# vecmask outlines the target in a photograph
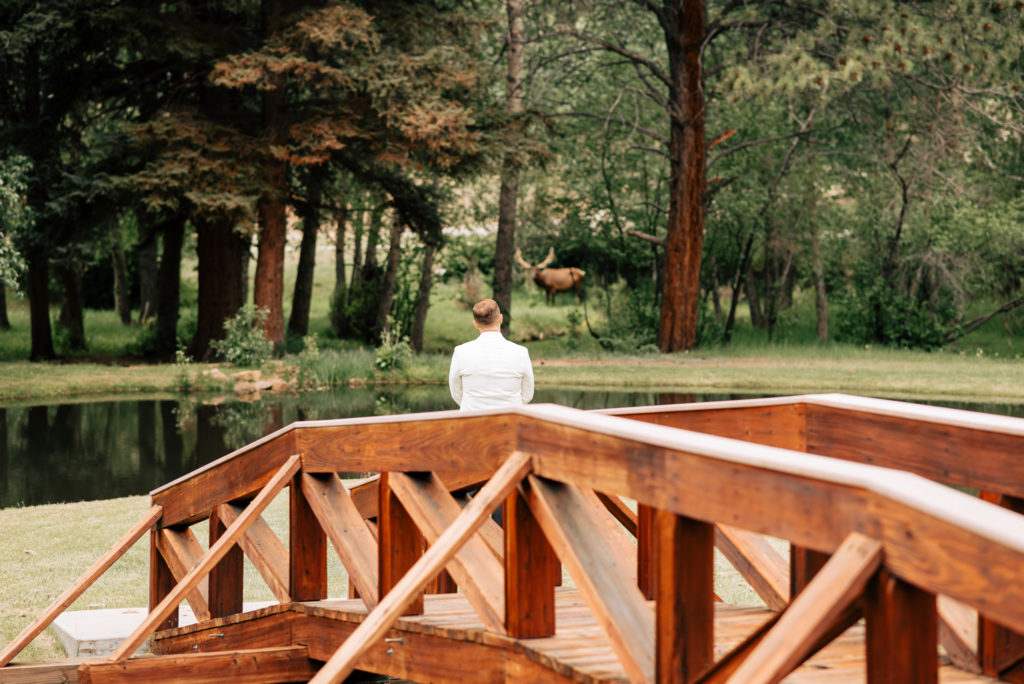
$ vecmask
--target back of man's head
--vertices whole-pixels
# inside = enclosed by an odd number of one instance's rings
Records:
[[[476,303],[473,308],[474,321],[481,327],[493,327],[499,323],[500,311],[497,303],[492,299],[483,299]]]

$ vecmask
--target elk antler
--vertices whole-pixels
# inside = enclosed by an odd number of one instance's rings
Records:
[[[538,269],[543,269],[554,260],[555,256],[555,251],[552,245],[546,258],[535,267]]]
[[[532,266],[523,259],[521,253],[521,249],[517,248],[514,255],[515,260],[522,266],[528,270],[532,270],[534,267]]]

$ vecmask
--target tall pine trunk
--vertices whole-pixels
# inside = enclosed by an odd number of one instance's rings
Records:
[[[27,256],[28,270],[28,289],[30,316],[31,342],[30,361],[50,360],[56,358],[53,346],[52,331],[49,314],[49,260],[44,248],[36,248]]]
[[[159,286],[155,308],[156,323],[155,327],[156,351],[161,354],[173,354],[177,347],[177,332],[180,304],[180,271],[185,222],[185,215],[178,215],[165,222],[162,227],[163,239],[163,250],[159,266]]]
[[[63,299],[58,320],[67,332],[68,338],[68,346],[70,350],[81,351],[87,348],[85,337],[82,290],[81,266],[76,259],[69,259],[60,263],[58,270],[63,288]]]
[[[670,98],[677,113],[670,116],[670,201],[662,305],[657,341],[660,350],[667,353],[692,348],[696,346],[700,273],[705,211],[703,197],[706,185],[705,110],[703,91],[701,53],[706,27],[706,12],[704,0],[665,0],[662,10],[662,23],[665,33],[671,81]]]
[[[376,318],[376,331],[379,336],[388,328],[388,319],[391,309],[397,276],[401,249],[401,236],[404,231],[404,227],[396,210],[393,221],[386,267],[382,283]]]
[[[112,250],[112,258],[114,281],[114,294],[115,308],[123,325],[131,325],[131,303],[126,260],[119,236],[115,235]]]
[[[158,242],[159,226],[146,213],[139,211],[137,215],[138,232],[137,257],[139,292],[139,325],[144,325],[155,317],[157,304],[159,285],[158,262]]]
[[[432,243],[426,242],[425,246],[419,288],[415,305],[413,319],[410,332],[410,346],[415,351],[420,353],[423,349],[423,340],[432,283],[433,265],[436,249]]]
[[[345,270],[345,247],[348,212],[348,203],[343,198],[335,213],[336,228],[335,241],[335,283],[332,295],[330,312],[332,329],[340,336],[347,328],[346,315],[347,293],[347,286]]]
[[[495,262],[492,286],[494,298],[505,315],[502,325],[503,334],[508,334],[512,316],[511,310],[516,214],[519,179],[519,168],[517,144],[520,124],[517,119],[523,110],[523,8],[521,0],[505,0],[508,19],[508,59],[506,89],[506,109],[512,121],[508,130],[512,149],[504,155],[501,172],[498,225],[495,249]]]
[[[211,216],[202,218],[198,226],[197,254],[198,258],[198,306],[196,331],[188,350],[189,355],[196,360],[205,361],[212,357],[211,341],[222,339],[224,334],[224,322],[236,313],[243,304],[242,294],[241,251],[248,241],[234,229],[233,221],[226,217]]]
[[[10,330],[11,326],[8,315],[7,307],[6,286],[0,281],[0,329],[5,330]]]
[[[311,299],[313,291],[313,281],[316,257],[316,245],[320,222],[321,189],[324,176],[324,166],[310,168],[307,187],[307,200],[303,217],[303,225],[302,238],[294,288],[292,306],[288,326],[288,334],[298,337],[305,337],[308,332]]]

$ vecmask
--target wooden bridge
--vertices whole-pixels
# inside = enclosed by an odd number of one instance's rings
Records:
[[[153,492],[150,512],[0,654],[0,681],[144,682],[149,681],[339,682],[358,671],[424,682],[940,682],[1024,681],[1024,433],[1024,420],[836,394],[796,397],[585,412],[547,404],[506,411],[456,412],[295,423]],[[126,550],[147,533],[150,539],[150,613],[109,658],[39,664],[12,662],[19,652]],[[719,601],[713,580],[716,547],[761,597],[764,605],[738,606]],[[249,558],[279,602],[271,607],[243,613],[243,556]],[[284,487],[289,487],[289,535],[283,542],[260,515]],[[350,597],[327,598],[329,545],[348,571]],[[177,627],[177,606],[187,599],[199,623]],[[190,526],[208,519],[211,543],[204,550]],[[352,472],[380,473],[353,485],[337,475]],[[154,654],[135,655],[148,638]]]

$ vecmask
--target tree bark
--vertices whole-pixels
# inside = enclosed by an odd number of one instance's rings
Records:
[[[49,260],[43,248],[36,248],[27,256],[28,268],[28,290],[30,314],[31,342],[30,361],[51,360],[57,358],[53,348],[52,331],[49,314]]]
[[[670,99],[676,106],[670,116],[670,202],[662,306],[657,342],[660,350],[666,353],[693,348],[696,344],[700,272],[705,210],[703,199],[706,183],[705,119],[701,51],[706,29],[706,12],[704,0],[665,0],[662,10],[662,23],[665,33],[671,80]]]
[[[225,217],[203,217],[198,226],[197,252],[198,258],[198,296],[197,329],[188,350],[189,355],[196,360],[205,361],[211,357],[210,341],[223,338],[225,320],[234,315],[243,304],[241,264],[240,252],[246,246],[246,239],[234,230],[233,222]]]
[[[420,353],[423,349],[423,340],[431,290],[433,265],[436,249],[431,243],[425,243],[425,248],[419,287],[410,334],[410,346],[415,351]]]
[[[139,324],[144,325],[155,317],[158,297],[159,284],[158,263],[158,241],[159,227],[145,212],[139,211],[137,215],[138,230],[139,234],[137,249],[138,277],[139,283]]]
[[[180,271],[185,222],[184,215],[172,217],[162,225],[163,241],[163,251],[159,266],[159,286],[154,313],[156,317],[155,332],[155,341],[156,351],[161,354],[173,354],[177,347],[177,328],[179,319],[180,299]]]
[[[404,227],[397,212],[395,212],[392,228],[386,268],[382,284],[376,319],[376,331],[379,337],[388,327],[387,319],[390,313],[395,287],[401,250],[401,236],[404,231]]]
[[[513,262],[519,177],[518,147],[519,123],[517,119],[523,112],[523,5],[521,0],[506,0],[508,23],[508,57],[506,87],[506,108],[511,120],[508,131],[510,150],[504,154],[501,170],[498,225],[495,249],[495,261],[492,285],[494,299],[505,314],[502,324],[502,331],[507,337],[512,317],[511,305],[512,301]]]
[[[287,164],[273,155],[268,148],[264,153],[266,157],[264,172],[264,190],[258,202],[259,232],[258,251],[254,287],[254,303],[257,309],[266,309],[268,313],[264,323],[264,332],[279,353],[284,349],[285,331],[283,311],[284,273],[284,259],[287,227],[285,198],[287,194]],[[283,121],[286,102],[286,86],[283,76],[275,76],[270,88],[263,94],[263,126],[271,135],[271,145],[278,146],[284,143]],[[269,39],[278,30],[283,10],[281,0],[264,0],[262,7],[264,37]]]
[[[313,289],[313,279],[315,266],[317,237],[320,226],[320,214],[321,194],[324,166],[310,169],[307,184],[307,200],[304,207],[302,236],[291,310],[288,326],[288,334],[302,338],[308,334],[310,308]]]
[[[123,325],[131,325],[131,305],[126,260],[119,236],[115,236],[112,249],[112,257],[114,281],[114,292],[115,308]]]
[[[0,281],[0,329],[5,330],[10,330],[11,326],[8,315],[6,293],[6,286]]]
[[[70,350],[81,351],[87,348],[85,337],[81,277],[81,268],[77,260],[71,259],[61,262],[58,269],[64,290],[61,308],[58,320],[68,333],[68,345]]]
[[[330,311],[332,330],[340,337],[347,328],[346,310],[347,298],[347,285],[345,273],[345,242],[349,207],[343,198],[335,214],[336,225],[335,246],[335,285],[332,295]],[[354,262],[353,272],[359,269]]]

